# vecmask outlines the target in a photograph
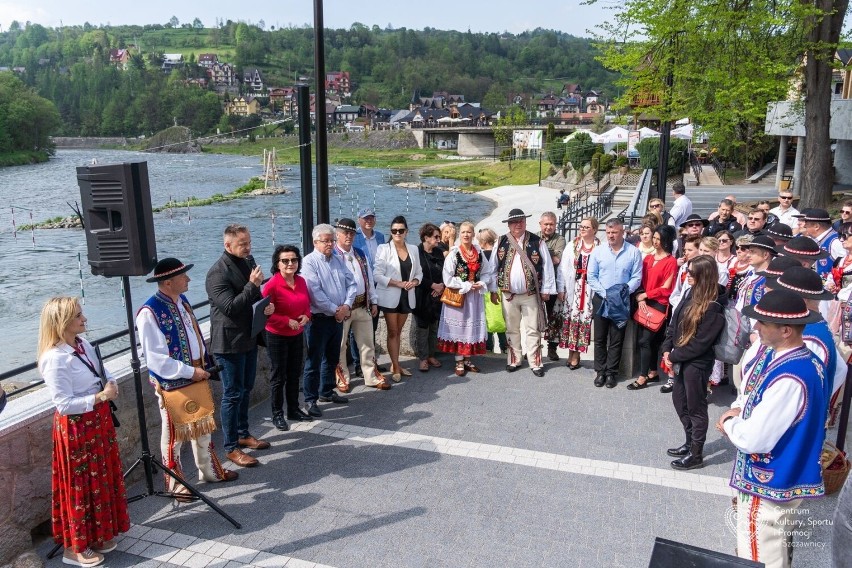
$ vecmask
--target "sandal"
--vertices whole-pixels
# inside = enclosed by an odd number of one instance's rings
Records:
[[[659,382],[660,378],[659,374],[655,374],[653,375],[649,372],[648,376],[647,377],[647,383],[654,382]]]
[[[420,361],[419,367],[419,371],[422,372],[428,372],[430,368],[429,362],[425,359]]]
[[[648,387],[648,378],[641,375],[637,378],[644,378],[645,382],[641,383],[637,380],[635,380],[630,384],[625,387],[629,390],[640,390]]]
[[[439,360],[434,357],[429,357],[427,360],[429,365],[433,367],[438,368],[442,366],[442,364]]]
[[[455,365],[455,375],[461,377],[465,376],[466,372],[466,369],[464,361],[457,361]]]
[[[189,503],[194,501],[199,498],[193,495],[185,486],[179,485],[172,491],[172,495],[174,496],[175,500],[181,503]]]
[[[476,373],[480,372],[480,370],[476,365],[472,363],[470,359],[464,359],[463,362],[464,366],[467,370],[471,372]]]
[[[567,363],[566,361],[566,365],[571,371],[576,370],[580,368],[580,362],[575,363],[571,363],[569,360]]]

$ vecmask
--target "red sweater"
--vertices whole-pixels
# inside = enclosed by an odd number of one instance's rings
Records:
[[[645,257],[643,261],[642,282],[642,287],[650,300],[653,300],[663,305],[668,305],[670,296],[673,290],[675,283],[675,279],[678,269],[677,262],[674,256],[670,255],[654,264],[654,255],[650,254]],[[667,283],[667,287],[663,286]]]
[[[264,297],[269,297],[276,310],[268,318],[265,329],[268,332],[283,336],[296,336],[302,333],[303,328],[293,329],[289,328],[289,321],[298,319],[302,315],[311,318],[309,295],[305,280],[297,274],[294,278],[294,287],[290,287],[279,272],[274,275],[263,288],[262,293]]]

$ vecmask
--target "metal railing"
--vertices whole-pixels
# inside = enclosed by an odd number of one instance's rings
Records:
[[[610,187],[607,191],[599,195],[592,201],[588,202],[588,194],[579,194],[566,206],[557,226],[557,230],[569,241],[576,237],[580,221],[587,217],[603,218],[611,212],[614,194],[614,187]]]
[[[690,151],[689,154],[689,163],[696,180],[696,185],[700,185],[700,181],[702,169],[702,166],[694,152]]]
[[[716,173],[723,185],[727,182],[725,178],[726,172],[724,164],[719,161],[715,156],[711,156],[710,162]]]
[[[9,381],[29,373],[37,368],[37,362],[32,362],[0,373],[0,387],[4,381]],[[127,329],[90,340],[90,343],[94,346],[104,345],[108,343],[126,338],[129,334]],[[23,393],[37,388],[44,384],[44,380],[36,380],[7,393],[9,396],[17,396]],[[103,355],[103,359],[107,360],[131,350],[128,341],[119,348]],[[194,312],[201,308],[209,306],[209,300],[205,300],[191,306]],[[209,314],[197,318],[199,322],[209,319]]]
[[[622,218],[625,229],[632,230],[635,223],[645,215],[648,209],[648,203],[650,199],[650,194],[651,182],[654,176],[654,172],[650,169],[646,169],[640,177],[630,203],[618,216]]]

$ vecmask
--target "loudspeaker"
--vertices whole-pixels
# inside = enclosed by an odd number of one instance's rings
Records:
[[[157,263],[156,249],[148,175],[147,162],[77,167],[77,178],[81,193],[83,223],[87,242],[88,262],[93,274],[107,276],[138,276],[148,274]]]
[[[697,547],[662,538],[656,537],[649,568],[747,568],[764,568],[765,564],[734,556]]]

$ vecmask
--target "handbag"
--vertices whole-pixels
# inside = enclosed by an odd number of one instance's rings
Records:
[[[165,407],[174,426],[174,433],[176,441],[187,441],[211,433],[217,429],[214,417],[214,403],[212,391],[208,380],[202,380],[174,390],[164,390],[157,386],[160,393]]]
[[[661,328],[667,316],[668,307],[664,313],[646,304],[644,308],[641,305],[633,314],[633,320],[643,327],[655,332]]]
[[[457,308],[462,308],[464,304],[464,295],[460,293],[459,289],[445,287],[440,299],[441,302],[449,306]]]

